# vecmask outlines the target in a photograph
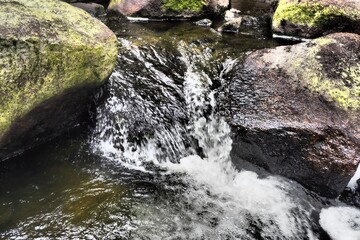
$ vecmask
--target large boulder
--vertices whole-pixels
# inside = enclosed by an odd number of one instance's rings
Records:
[[[111,0],[107,10],[110,12],[115,13],[126,16],[138,17],[155,18],[190,18],[207,16],[212,15],[212,16],[220,14],[228,8],[229,4],[229,0]]]
[[[56,0],[1,0],[0,5],[0,160],[6,158],[58,135],[62,130],[72,126],[76,123],[77,118],[86,108],[92,90],[103,84],[115,66],[117,54],[117,39],[113,32],[100,22],[85,12],[70,5]]]
[[[273,30],[275,33],[309,38],[318,37],[333,32],[351,32],[360,33],[360,1],[348,0],[321,0],[317,1],[311,0],[280,0],[273,18]]]
[[[291,46],[283,46],[272,49],[260,50],[248,56],[243,63],[238,65],[227,74],[225,78],[229,83],[226,93],[220,99],[220,111],[228,120],[233,129],[234,135],[232,158],[239,168],[242,164],[241,159],[254,163],[273,173],[288,177],[325,196],[334,197],[338,196],[345,187],[354,173],[360,160],[360,35],[348,33],[336,33],[314,40]]]

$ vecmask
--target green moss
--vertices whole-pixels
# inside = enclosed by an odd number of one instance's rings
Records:
[[[324,68],[317,57],[322,47],[326,45],[334,43],[335,39],[329,39],[325,37],[314,40],[317,44],[309,49],[306,57],[297,59],[298,63],[292,65],[291,73],[298,72],[300,75],[300,79],[304,80],[303,84],[312,91],[318,93],[334,103],[339,107],[349,112],[360,109],[360,64],[351,65],[349,62],[345,62],[334,63],[334,67],[339,71],[338,78],[331,78],[325,73]]]
[[[331,43],[335,43],[336,41],[333,39],[328,38],[324,37],[320,38],[318,38],[314,40],[313,40],[319,47],[331,44]]]
[[[84,12],[64,3],[53,0],[39,0],[35,1],[17,0],[5,0],[0,3],[0,29],[7,29],[0,32],[0,137],[8,129],[12,122],[21,117],[43,102],[62,93],[68,89],[82,85],[95,86],[101,84],[112,71],[116,63],[117,51],[117,40],[114,34],[103,24]]]
[[[279,27],[282,21],[285,20],[288,22],[295,24],[304,25],[312,27],[321,27],[326,25],[330,22],[339,18],[340,17],[349,17],[347,18],[359,17],[359,14],[348,10],[342,9],[332,5],[327,6],[322,4],[318,2],[304,2],[300,3],[294,2],[289,2],[286,0],[280,0],[279,5],[274,15],[273,22],[273,27]]]
[[[112,9],[117,8],[115,7],[123,1],[121,0],[111,0],[108,6],[108,9]]]
[[[163,9],[166,10],[172,10],[180,12],[184,11],[188,11],[197,12],[201,11],[202,9],[206,4],[206,2],[202,0],[163,0]]]

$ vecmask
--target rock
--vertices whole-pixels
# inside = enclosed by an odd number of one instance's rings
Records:
[[[7,158],[17,153],[46,141],[59,134],[65,129],[75,125],[78,117],[87,109],[92,90],[103,84],[114,68],[117,56],[117,39],[113,32],[102,23],[85,12],[57,0],[38,0],[34,1],[22,0],[1,0],[0,5],[0,160]]]
[[[244,15],[245,16],[241,16],[242,22],[241,22],[243,26],[253,27],[257,27],[259,24],[259,20],[255,17]]]
[[[240,17],[241,11],[237,10],[238,9],[231,8],[231,9],[226,11],[225,14],[225,18],[224,16],[225,21],[230,21]]]
[[[94,3],[102,5],[105,7],[107,7],[110,1],[111,0],[59,0],[61,1],[69,3]]]
[[[95,17],[106,14],[106,11],[103,5],[98,4],[94,3],[85,3],[80,2],[76,3],[72,3],[71,5],[78,8],[82,9],[87,12],[91,15]]]
[[[280,34],[310,38],[321,36],[333,32],[351,32],[360,33],[360,1],[346,0],[341,1],[337,0],[321,0],[317,1],[307,0],[280,0],[273,18],[273,22],[272,26],[274,32]]]
[[[232,32],[236,33],[240,31],[242,20],[242,19],[243,18],[239,17],[226,22],[220,27],[218,29],[219,32]]]
[[[67,3],[73,3],[77,2],[77,0],[60,0]]]
[[[235,32],[233,33],[242,32],[246,32],[248,33],[252,31],[254,33],[261,29],[261,25],[259,20],[255,17],[250,16],[246,15],[242,15],[241,17],[235,18],[231,20],[226,22],[219,28],[218,29],[219,32]]]
[[[278,2],[278,0],[232,0],[231,3],[231,7],[240,10],[243,14],[247,14],[253,16],[259,17],[265,14],[274,13],[276,7]]]
[[[199,26],[210,27],[212,25],[212,21],[208,19],[201,19],[203,20],[196,21],[195,24]]]
[[[353,175],[360,160],[360,63],[360,35],[348,33],[336,33],[308,42],[290,46],[283,46],[272,49],[260,50],[248,56],[244,63],[231,70],[225,77],[229,83],[224,95],[219,98],[219,104],[220,112],[226,117],[234,132],[232,158],[237,166],[241,167],[241,159],[254,163],[264,168],[272,173],[281,175],[297,181],[312,190],[329,197],[336,197],[342,192]]]
[[[230,0],[208,0],[207,3],[207,8],[204,8],[211,13],[216,15],[220,15],[228,9],[230,5]]]
[[[357,189],[353,191],[351,189],[347,188],[346,188],[344,192],[340,195],[339,200],[346,203],[346,204],[360,208],[360,190],[358,189]]]
[[[121,15],[134,17],[157,18],[189,18],[200,17],[210,15],[217,15],[222,13],[227,8],[229,4],[229,0],[160,0],[111,0],[108,9],[109,12],[114,13]]]

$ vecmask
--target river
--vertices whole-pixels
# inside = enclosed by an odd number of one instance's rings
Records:
[[[216,111],[216,97],[223,83],[222,75],[241,61],[244,56],[253,50],[276,46],[283,43],[268,38],[251,35],[222,35],[208,28],[202,28],[191,23],[173,22],[136,23],[109,22],[108,24],[118,36],[120,47],[117,65],[107,84],[98,94],[97,108],[93,111],[93,121],[83,124],[54,140],[0,165],[0,238],[9,239],[284,239],[331,239],[321,226],[332,236],[340,236],[345,232],[350,239],[359,239],[360,213],[337,200],[325,199],[305,189],[295,182],[278,176],[233,168],[230,156],[232,144],[230,127]],[[339,229],[333,234],[333,225]]]

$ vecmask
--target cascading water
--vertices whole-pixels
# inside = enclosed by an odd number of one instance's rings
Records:
[[[231,130],[223,118],[216,114],[217,86],[223,82],[222,76],[239,62],[238,57],[252,49],[275,46],[274,42],[266,40],[237,38],[239,42],[205,29],[189,24],[159,23],[146,25],[127,23],[120,26],[112,26],[119,37],[120,49],[117,66],[106,86],[104,100],[97,109],[96,127],[83,136],[60,139],[57,143],[30,155],[40,172],[33,171],[26,164],[19,176],[19,168],[11,174],[10,167],[0,168],[0,230],[0,238],[9,239],[194,239],[315,239],[328,240],[328,236],[321,229],[318,222],[335,239],[340,239],[342,231],[334,231],[334,221],[346,232],[349,240],[358,240],[359,214],[352,208],[337,207],[323,208],[335,204],[306,190],[296,183],[283,178],[267,174],[235,169],[231,162]]]
[[[204,44],[200,47],[196,44],[179,41],[177,44],[178,60],[185,70],[176,74],[184,76],[182,85],[174,86],[175,82],[162,72],[153,68],[153,64],[144,59],[137,46],[125,43],[128,53],[139,62],[151,71],[162,85],[176,89],[181,88],[185,100],[178,105],[184,108],[186,115],[186,125],[176,122],[169,126],[157,126],[153,133],[135,146],[128,141],[129,133],[127,129],[131,123],[121,118],[125,109],[132,109],[124,99],[119,100],[116,95],[111,95],[106,104],[107,108],[115,120],[111,125],[105,124],[109,115],[99,113],[99,134],[94,147],[101,155],[110,156],[111,159],[146,170],[146,163],[151,162],[159,169],[163,170],[162,175],[176,179],[186,186],[184,192],[179,196],[177,208],[179,212],[174,211],[170,206],[157,206],[163,210],[156,209],[147,213],[139,222],[134,234],[137,238],[154,239],[250,239],[316,239],[311,226],[311,213],[314,207],[309,204],[302,204],[302,200],[292,197],[292,187],[290,183],[277,177],[271,177],[260,179],[256,173],[248,171],[239,171],[234,168],[230,159],[231,144],[230,129],[226,122],[214,112],[216,103],[214,95],[215,91],[211,90],[212,78],[204,69],[212,57],[212,49]],[[133,80],[123,78],[119,72],[115,72],[112,77],[112,82]],[[118,130],[109,134],[105,134],[108,130],[113,128],[114,124],[122,125]],[[162,66],[167,66],[161,55],[155,54]],[[226,59],[228,68],[237,62],[236,60]],[[171,231],[167,225],[171,225],[176,229],[176,233]],[[157,224],[166,225],[161,227],[160,235]],[[165,95],[172,101],[177,101],[170,96]],[[184,142],[192,142],[197,144],[189,145]],[[166,216],[166,223],[160,220]],[[149,226],[157,227],[149,230]],[[134,92],[133,96],[139,95]],[[119,141],[121,146],[117,146]],[[182,220],[187,217],[187,221]]]

